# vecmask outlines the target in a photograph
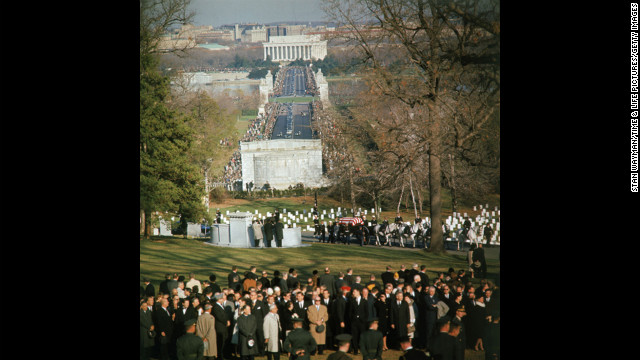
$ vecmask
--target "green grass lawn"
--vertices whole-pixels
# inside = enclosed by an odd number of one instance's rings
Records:
[[[410,268],[413,263],[427,265],[427,273],[431,279],[440,271],[447,271],[450,266],[457,270],[467,268],[466,255],[435,255],[421,250],[384,248],[369,246],[312,243],[311,246],[297,248],[241,249],[211,246],[198,239],[184,239],[180,237],[153,237],[152,240],[140,240],[140,276],[149,278],[157,289],[165,274],[171,272],[176,272],[188,278],[188,273],[193,272],[197,279],[207,279],[211,273],[218,275],[220,287],[227,287],[227,277],[233,265],[237,265],[241,275],[252,265],[257,266],[259,272],[266,270],[271,274],[276,270],[285,272],[292,267],[298,270],[301,279],[312,276],[312,270],[318,270],[321,274],[325,266],[329,266],[334,274],[345,270],[349,267],[353,268],[355,274],[363,277],[363,283],[367,281],[372,273],[378,278],[380,274],[385,271],[385,266],[390,265],[397,270],[403,264]],[[488,259],[489,278],[499,272],[499,264],[497,260]]]

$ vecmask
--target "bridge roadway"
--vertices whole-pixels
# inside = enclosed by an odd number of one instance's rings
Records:
[[[312,131],[310,125],[311,118],[310,115],[311,103],[282,103],[279,108],[271,139],[312,139]],[[298,68],[287,68],[286,70],[283,89],[282,96],[305,96],[306,92],[306,86],[304,69]]]

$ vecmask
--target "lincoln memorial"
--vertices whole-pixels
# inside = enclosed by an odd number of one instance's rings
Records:
[[[321,60],[327,55],[327,40],[322,41],[320,35],[293,35],[291,36],[270,36],[269,42],[263,43],[264,51],[264,61],[269,55],[272,61],[293,61],[300,58],[304,60],[316,59]]]

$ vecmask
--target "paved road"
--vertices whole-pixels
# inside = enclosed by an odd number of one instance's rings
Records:
[[[272,134],[272,139],[312,139],[312,131],[310,125],[310,103],[284,103],[280,105],[281,112],[277,115]],[[284,82],[283,96],[305,96],[306,88],[303,69],[294,68],[292,69],[287,69]]]

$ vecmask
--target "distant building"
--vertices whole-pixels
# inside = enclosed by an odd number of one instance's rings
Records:
[[[261,27],[256,27],[252,29],[245,29],[240,37],[242,42],[250,43],[263,42],[267,41],[267,29],[263,26]]]
[[[264,61],[268,56],[274,61],[292,61],[301,58],[305,60],[314,59],[324,59],[327,54],[327,40],[321,40],[320,35],[297,35],[293,36],[276,36],[270,37],[268,42],[263,42],[264,52]]]

